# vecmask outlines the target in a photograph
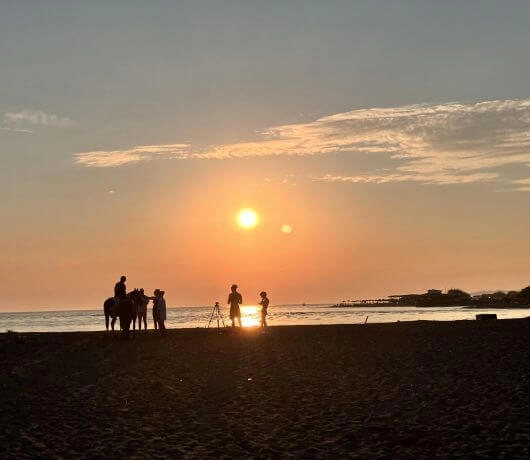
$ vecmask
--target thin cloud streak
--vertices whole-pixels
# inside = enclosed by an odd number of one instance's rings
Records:
[[[26,129],[19,129],[6,126],[0,126],[0,131],[5,131],[17,133],[32,134],[34,133],[34,131]]]
[[[412,181],[433,184],[450,184],[506,180],[496,169],[509,165],[530,165],[530,100],[501,100],[473,103],[420,104],[401,107],[362,109],[323,117],[312,122],[277,126],[263,132],[260,140],[220,145],[200,149],[188,144],[142,146],[121,150],[78,153],[74,155],[75,162],[83,166],[96,167],[120,166],[157,158],[192,159],[220,159],[258,157],[283,155],[298,156],[331,154],[364,155],[380,154],[396,161],[396,165],[384,174],[353,175],[346,181],[379,183]],[[323,181],[342,176],[322,176]]]
[[[24,109],[18,112],[6,112],[4,115],[4,120],[6,125],[11,127],[30,126],[38,126],[60,128],[67,128],[75,125],[74,121],[67,117],[63,117],[53,114],[47,113],[41,110]]]
[[[116,167],[151,160],[157,157],[171,158],[180,155],[189,150],[189,144],[172,144],[169,145],[138,146],[128,150],[102,151],[97,151],[75,154],[74,159],[75,163],[88,167],[97,167],[101,168],[110,167]]]
[[[325,175],[314,179],[317,181],[332,182],[368,183],[375,184],[380,184],[396,182],[419,182],[436,185],[465,184],[479,182],[490,182],[499,178],[498,174],[494,173],[472,173],[474,174],[456,175],[418,175],[408,174],[371,175],[349,176],[343,176]]]

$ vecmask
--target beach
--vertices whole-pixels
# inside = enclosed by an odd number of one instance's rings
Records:
[[[269,327],[265,335],[257,328],[239,330],[171,329],[163,337],[153,332],[122,341],[118,333],[90,332],[64,333],[0,333],[1,434],[2,458],[46,456],[64,457],[199,458],[295,458],[394,457],[407,458],[481,456],[485,457],[530,457],[530,323],[526,318],[495,321],[407,322],[388,324]]]

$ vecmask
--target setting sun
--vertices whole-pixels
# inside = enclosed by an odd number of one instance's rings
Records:
[[[259,219],[257,213],[253,209],[245,208],[238,212],[237,219],[238,225],[246,229],[254,228],[257,224]]]

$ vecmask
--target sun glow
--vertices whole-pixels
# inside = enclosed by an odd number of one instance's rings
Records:
[[[238,225],[246,229],[254,228],[257,224],[259,219],[257,213],[253,209],[247,208],[239,211],[237,218]]]
[[[254,327],[260,325],[260,308],[257,306],[250,305],[248,306],[241,306],[241,312],[242,316],[241,319],[243,327]]]

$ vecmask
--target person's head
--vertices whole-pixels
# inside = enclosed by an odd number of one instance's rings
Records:
[[[122,275],[120,278],[120,282],[122,282],[122,283],[126,281],[126,276]]]
[[[159,296],[160,292],[160,291],[159,289],[155,289],[154,292],[154,296]]]
[[[139,291],[141,294],[144,294],[144,289],[142,288],[140,288]]]
[[[215,302],[215,306],[218,307],[219,307],[219,302]]]
[[[262,298],[263,298],[267,297],[267,293],[264,291],[260,292],[261,299]]]
[[[165,291],[161,290],[160,289],[159,294],[162,298],[163,297],[165,293]]]
[[[238,289],[238,285],[234,284],[231,286],[231,291],[234,292]]]

